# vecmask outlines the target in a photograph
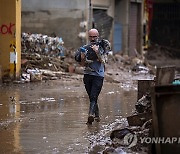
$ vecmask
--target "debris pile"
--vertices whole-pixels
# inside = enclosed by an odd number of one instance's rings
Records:
[[[145,55],[145,57],[149,60],[157,60],[155,59],[160,60],[160,59],[163,60],[176,59],[180,58],[180,54],[178,49],[173,48],[165,46],[163,46],[158,44],[154,44],[152,43],[150,47],[148,49]]]
[[[128,153],[148,153],[153,150],[153,145],[145,142],[145,139],[149,139],[153,136],[152,117],[152,102],[151,89],[150,87],[154,85],[156,81],[152,80],[138,80],[138,90],[137,101],[135,104],[135,109],[132,115],[131,115],[126,118],[127,122],[127,125],[121,126],[116,128],[111,132],[110,137],[112,141],[111,145],[109,147],[111,150],[111,152],[113,148],[116,152],[119,148]]]
[[[142,140],[145,138],[152,137],[152,117],[151,100],[149,95],[145,95],[137,101],[136,105],[136,109],[135,113],[131,116],[127,117],[128,125],[123,127],[118,128],[113,130],[110,135],[110,139],[112,140],[111,146],[110,146],[103,152],[105,153],[110,150],[111,151],[110,153],[116,152],[119,148],[120,149],[124,151],[132,153],[141,152],[147,153],[152,150],[152,144],[142,143]]]
[[[151,105],[151,99],[150,94],[147,94],[145,95],[141,98],[139,99],[135,105],[136,110],[139,114],[140,113],[152,112]]]
[[[62,72],[69,72],[69,68],[72,61],[70,58],[72,59],[73,54],[73,50],[69,50],[69,51],[64,47],[64,43],[62,39],[63,38],[55,37],[50,37],[46,35],[38,34],[33,34],[23,33],[22,36],[22,48],[21,63],[22,73],[21,77],[21,81],[29,82],[30,81],[39,81],[47,79],[51,79],[53,80],[58,79],[60,74],[65,74]]]
[[[108,63],[107,65],[106,63],[106,72],[105,77],[106,81],[111,82],[117,83],[121,83],[122,80],[128,81],[130,79],[134,76],[143,75],[147,77],[145,78],[151,78],[154,76],[156,69],[156,68],[148,64],[148,63],[145,58],[141,58],[144,56],[134,57],[130,57],[127,55],[114,54],[113,56],[109,58]]]
[[[61,37],[50,37],[46,35],[40,34],[34,34],[22,33],[22,42],[21,40],[22,48],[22,53],[37,53],[41,55],[46,55],[50,57],[63,57],[65,53],[65,49],[63,45],[64,43]]]
[[[133,70],[131,71],[135,74],[147,74],[149,73],[154,74],[155,72],[155,68],[149,64],[147,60],[146,60],[144,56],[140,56],[140,55],[136,57],[130,57],[127,55],[121,55],[118,54],[114,55],[114,56],[111,61],[115,62],[115,64],[119,64],[121,63],[120,67],[123,68],[127,69],[128,70]]]

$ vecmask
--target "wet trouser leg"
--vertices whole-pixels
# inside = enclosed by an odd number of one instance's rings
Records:
[[[98,103],[96,103],[95,110],[95,117],[99,117],[99,110]]]
[[[83,81],[84,81],[85,88],[88,94],[90,101],[89,114],[94,115],[98,117],[99,115],[99,108],[97,102],[98,97],[101,91],[103,84],[103,80],[104,78],[102,77],[90,75],[84,75]]]

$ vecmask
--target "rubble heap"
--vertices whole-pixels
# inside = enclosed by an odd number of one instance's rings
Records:
[[[147,53],[146,52],[145,57],[149,60],[168,60],[173,59],[171,60],[178,59],[180,58],[180,54],[178,49],[173,48],[166,46],[164,46],[157,44],[152,43],[151,46],[149,46]]]
[[[112,141],[111,146],[104,151],[104,153],[109,152],[109,150],[112,152],[117,152],[118,149],[121,149],[127,152],[134,153],[138,152],[147,153],[151,151],[152,150],[152,146],[149,144],[143,143],[142,145],[140,137],[141,138],[150,137],[152,136],[152,118],[151,99],[150,94],[147,94],[138,100],[135,106],[136,109],[133,115],[128,117],[127,116],[128,125],[124,127],[122,127],[115,129],[111,132],[110,137]]]
[[[46,35],[38,34],[34,34],[22,33],[22,51],[21,60],[22,76],[21,80],[29,82],[30,81],[39,81],[45,79],[55,79],[57,72],[61,72],[61,74],[63,74],[62,72],[68,72],[69,67],[70,63],[68,57],[72,58],[73,52],[73,50],[69,50],[69,51],[64,47],[64,43],[61,37],[51,37]]]
[[[22,53],[37,53],[42,55],[46,55],[50,57],[60,57],[64,56],[65,51],[64,44],[64,43],[61,37],[51,37],[46,35],[40,34],[36,34],[22,33],[22,42],[21,40],[22,48]]]

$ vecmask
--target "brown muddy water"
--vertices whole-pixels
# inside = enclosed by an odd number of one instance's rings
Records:
[[[116,127],[123,124],[127,124],[125,117],[129,115],[133,112],[135,103],[137,99],[137,89],[136,84],[132,81],[126,81],[126,83],[109,83],[105,82],[98,101],[100,109],[101,120],[99,123],[94,122],[92,126],[87,126],[86,124],[89,105],[88,98],[83,85],[81,81],[74,82],[70,81],[49,81],[45,82],[43,81],[38,83],[15,84],[6,86],[1,86],[0,89],[0,153],[34,153],[44,154],[49,153],[54,154],[58,153],[63,154],[70,153],[74,154],[93,153],[101,153],[107,144],[111,142],[109,136],[112,130]]]

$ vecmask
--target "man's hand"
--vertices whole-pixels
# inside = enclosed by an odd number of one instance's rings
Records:
[[[80,64],[81,66],[85,66],[85,55],[82,51],[81,54],[81,60]]]
[[[99,61],[104,64],[105,64],[104,56],[100,54],[99,49],[99,45],[92,45],[91,47],[95,52],[98,58],[98,62]]]
[[[91,48],[97,53],[95,54],[99,53],[99,45],[92,45]]]

